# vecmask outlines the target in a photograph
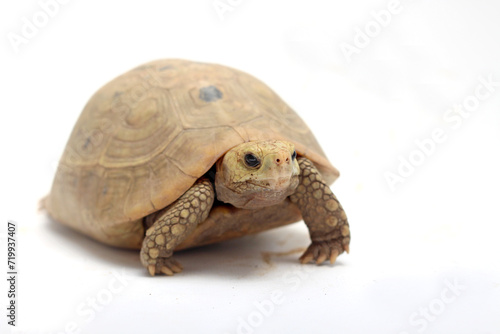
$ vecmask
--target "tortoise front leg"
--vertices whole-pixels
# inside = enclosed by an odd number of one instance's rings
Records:
[[[297,205],[301,211],[303,219],[308,227],[312,242],[300,259],[301,263],[307,263],[314,260],[318,265],[328,259],[333,264],[338,256],[345,251],[349,253],[350,231],[345,212],[335,196],[322,179],[320,174],[311,161],[306,158],[302,157],[298,159],[301,172],[300,177],[300,182],[295,193],[290,196],[291,201]]]
[[[170,276],[181,271],[183,267],[176,261],[172,257],[174,249],[191,233],[192,233],[198,224],[205,220],[208,216],[214,200],[214,190],[212,185],[208,179],[202,178],[197,181],[192,187],[177,200],[167,207],[152,216],[154,223],[147,231],[142,247],[140,255],[141,262],[148,270],[151,275],[162,273]]]

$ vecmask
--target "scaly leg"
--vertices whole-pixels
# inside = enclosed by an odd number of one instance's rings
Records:
[[[298,159],[301,172],[299,185],[295,193],[290,196],[291,201],[299,207],[304,221],[308,227],[312,242],[300,259],[301,263],[307,263],[313,260],[318,264],[322,263],[329,258],[330,263],[334,263],[338,255],[345,251],[349,253],[350,231],[345,212],[335,196],[330,189],[324,182],[320,174],[311,161],[306,158],[302,157]]]
[[[182,271],[182,266],[176,261],[172,257],[175,247],[181,243],[189,234],[193,232],[197,225],[208,217],[211,208],[214,200],[214,190],[212,185],[208,179],[202,178],[197,181],[192,187],[177,200],[167,207],[152,216],[154,223],[147,231],[142,247],[140,255],[141,262],[148,270],[151,275],[162,273],[169,276]]]

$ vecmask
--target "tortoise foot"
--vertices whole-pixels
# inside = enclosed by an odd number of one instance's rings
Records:
[[[342,244],[342,240],[334,239],[324,241],[312,242],[308,248],[300,258],[300,263],[305,264],[313,261],[318,265],[322,263],[327,260],[332,264],[334,263],[339,255],[345,251],[349,252],[348,244],[344,245]]]
[[[158,258],[154,264],[149,264],[147,268],[151,276],[155,276],[155,274],[163,274],[168,276],[172,276],[176,273],[181,273],[183,268],[181,264],[171,257],[167,258]]]

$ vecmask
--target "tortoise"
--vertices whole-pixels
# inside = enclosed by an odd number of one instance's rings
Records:
[[[159,274],[172,275],[181,271],[182,267],[172,256],[174,251],[213,243],[259,232],[303,220],[309,229],[311,244],[300,258],[301,263],[315,262],[320,264],[329,259],[333,264],[339,254],[349,251],[350,231],[345,212],[329,187],[339,176],[339,172],[329,161],[307,125],[274,91],[257,79],[245,73],[225,66],[177,59],[165,59],[150,62],[129,71],[106,84],[92,96],[84,108],[72,132],[59,163],[51,190],[44,204],[51,218],[107,245],[140,250],[140,260],[152,276]]]

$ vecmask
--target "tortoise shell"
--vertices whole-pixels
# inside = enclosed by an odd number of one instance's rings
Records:
[[[313,161],[327,183],[331,184],[339,175],[337,169],[331,165],[310,130],[297,114],[274,92],[259,80],[243,72],[220,65],[168,59],[144,64],[112,80],[93,95],[84,108],[71,134],[59,164],[51,191],[45,202],[49,214],[55,219],[93,238],[108,244],[130,248],[140,248],[144,235],[143,218],[169,205],[190,188],[197,179],[202,176],[230,149],[244,142],[269,139],[286,140],[295,144],[297,153]]]

